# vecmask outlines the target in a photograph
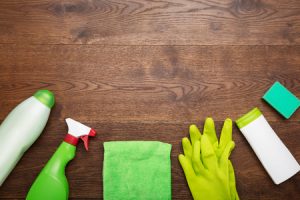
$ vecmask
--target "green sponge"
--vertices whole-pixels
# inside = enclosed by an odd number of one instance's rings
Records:
[[[290,118],[293,113],[297,110],[300,105],[300,100],[293,94],[281,84],[279,82],[275,82],[262,98],[267,102],[276,110],[287,119]]]

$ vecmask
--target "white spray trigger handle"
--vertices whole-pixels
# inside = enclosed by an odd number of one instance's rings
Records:
[[[85,125],[70,118],[67,118],[66,121],[68,128],[68,133],[73,136],[77,138],[80,138],[82,136],[88,136],[91,130],[91,128]]]

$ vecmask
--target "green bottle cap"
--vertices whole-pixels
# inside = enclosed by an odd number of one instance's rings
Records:
[[[45,105],[51,109],[53,106],[55,102],[54,94],[50,91],[48,90],[38,90],[34,95],[35,98]]]
[[[249,112],[238,119],[237,118],[236,123],[239,128],[240,129],[247,125],[256,119],[263,114],[261,112],[257,107],[253,109]]]

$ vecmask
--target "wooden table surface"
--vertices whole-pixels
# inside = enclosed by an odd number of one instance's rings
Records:
[[[292,91],[296,96],[300,97],[300,0],[292,0],[124,0],[0,0],[0,122],[21,101],[30,96],[38,89],[47,88],[55,93],[56,103],[44,132],[23,157],[14,170],[0,189],[0,199],[23,199],[35,178],[63,139],[67,131],[64,118],[71,117],[96,129],[98,133],[97,137],[90,141],[90,149],[87,153],[81,144],[78,148],[76,157],[67,168],[71,199],[102,199],[102,185],[103,142],[121,140],[157,140],[172,144],[172,199],[183,200],[192,199],[177,157],[181,151],[181,138],[188,135],[188,124],[195,123],[202,127],[204,121],[207,116],[213,117],[219,131],[225,118],[229,117],[234,120],[256,106],[260,108],[271,125],[298,161],[300,161],[300,111],[296,112],[289,120],[285,120],[260,98],[275,81],[279,81]],[[275,185],[265,171],[246,140],[234,124],[233,135],[236,146],[231,158],[236,172],[237,188],[241,199],[291,200],[300,198],[300,174],[279,185]]]

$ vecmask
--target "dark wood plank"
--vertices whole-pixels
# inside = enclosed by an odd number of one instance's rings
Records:
[[[6,98],[0,117],[4,118],[5,114],[20,100],[26,97],[39,88],[46,87],[54,91],[59,103],[56,108],[60,113],[59,118],[67,116],[74,112],[74,104],[78,109],[77,118],[86,121],[106,121],[110,122],[147,120],[164,122],[170,120],[178,122],[195,121],[208,116],[213,116],[218,120],[223,120],[228,116],[236,118],[255,106],[259,106],[265,113],[268,120],[282,120],[281,116],[275,113],[261,98],[266,91],[276,80],[280,81],[297,95],[300,91],[300,70],[299,66],[300,58],[300,46],[228,46],[221,47],[213,46],[194,46],[190,47],[180,46],[125,46],[120,47],[68,45],[64,46],[57,45],[49,46],[37,45],[21,46],[17,45],[10,46],[0,45],[0,56],[2,71],[0,76],[1,94]],[[290,120],[299,120],[299,111]]]
[[[220,130],[222,122],[226,117],[236,118],[255,106],[259,106],[275,130],[296,158],[300,161],[300,147],[298,143],[300,136],[299,110],[290,120],[285,120],[265,103],[261,100],[261,96],[275,80],[279,80],[298,96],[300,96],[300,67],[300,46],[116,46],[94,45],[0,45],[0,120],[2,121],[9,111],[19,102],[40,88],[48,88],[55,92],[57,103],[53,110],[48,124],[43,134],[25,155],[0,190],[0,199],[23,199],[36,176],[63,139],[66,132],[65,117],[72,117],[98,130],[98,136],[91,141],[89,153],[79,144],[76,158],[70,164],[67,171],[71,190],[71,199],[102,199],[102,176],[103,142],[114,140],[158,140],[173,144],[172,157],[172,191],[173,199],[192,199],[181,168],[177,160],[177,155],[182,152],[180,142],[182,137],[187,136],[188,125],[195,122],[201,126],[206,116],[212,116],[217,122],[217,129]],[[273,184],[245,139],[235,126],[233,134],[236,145],[232,158],[237,176],[237,186],[241,199],[295,199],[300,195],[299,184],[300,178],[299,174],[279,186]]]
[[[168,45],[172,44],[183,45],[201,45],[238,44],[242,45],[249,44],[259,45],[264,44],[300,44],[300,2],[296,0],[223,0],[208,1],[202,0],[195,1],[191,0],[156,1],[152,0],[118,0],[114,1],[106,0],[30,0],[26,1],[14,0],[2,0],[0,4],[0,43],[61,44],[106,44],[121,45]]]

